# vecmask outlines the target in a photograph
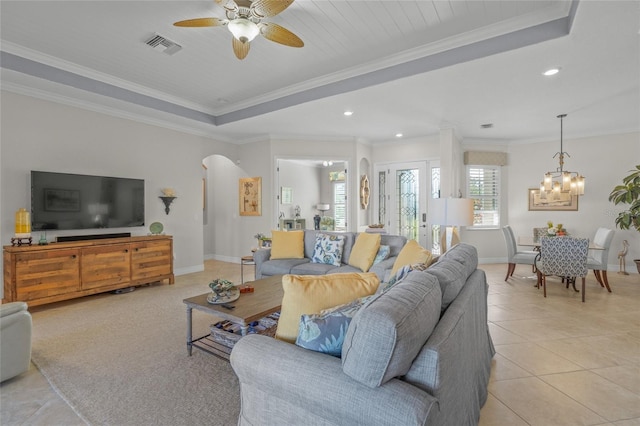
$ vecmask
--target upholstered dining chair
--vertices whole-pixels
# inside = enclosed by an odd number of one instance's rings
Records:
[[[544,297],[546,297],[546,277],[552,275],[558,276],[567,280],[567,288],[570,282],[575,290],[575,281],[578,277],[582,277],[582,302],[585,302],[585,283],[587,272],[587,259],[589,239],[585,238],[564,237],[541,237],[540,258],[536,261],[536,265],[538,277],[538,282],[542,284],[544,293]]]
[[[512,229],[509,225],[505,225],[502,229],[507,248],[508,260],[508,268],[505,280],[506,282],[509,277],[513,275],[516,265],[517,264],[524,264],[534,266],[536,257],[539,252],[533,251],[518,251],[515,236]]]
[[[541,237],[547,236],[548,232],[548,228],[544,227],[539,227],[541,228],[533,228],[533,239],[534,243],[538,243],[539,242]]]
[[[589,255],[587,261],[587,268],[593,270],[596,279],[601,286],[606,288],[610,293],[611,291],[607,277],[607,268],[609,249],[611,245],[615,231],[602,227],[597,229],[593,242],[597,246],[603,247],[603,249],[594,249],[589,251]]]

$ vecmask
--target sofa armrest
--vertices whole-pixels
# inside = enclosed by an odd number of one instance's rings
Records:
[[[255,280],[263,278],[261,273],[262,265],[264,262],[270,259],[271,252],[271,248],[262,248],[257,250],[253,253],[253,257],[255,264]]]
[[[301,348],[269,337],[258,335],[250,335],[243,338],[235,345],[230,358],[231,364],[239,379],[241,387],[241,424],[258,424],[266,420],[268,424],[299,424],[314,418],[320,423],[349,425],[358,424],[386,424],[423,425],[436,401],[431,395],[401,380],[393,379],[378,388],[370,388],[352,379],[342,372],[341,359]]]

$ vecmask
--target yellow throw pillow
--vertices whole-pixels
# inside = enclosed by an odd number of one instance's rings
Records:
[[[304,231],[274,231],[272,233],[271,252],[270,259],[279,259],[304,258]]]
[[[432,253],[428,250],[420,246],[416,240],[409,240],[402,249],[398,255],[391,271],[391,277],[401,268],[406,265],[421,263],[430,264],[432,257]]]
[[[359,233],[355,243],[351,251],[348,263],[351,266],[359,268],[364,272],[367,272],[373,264],[374,261],[380,246],[381,237],[380,234]]]
[[[281,311],[275,337],[280,340],[295,343],[298,333],[301,314],[316,314],[325,309],[347,303],[361,297],[374,294],[379,286],[379,279],[375,273],[338,273],[340,274],[317,275],[283,275],[283,286],[284,294],[281,307]]]

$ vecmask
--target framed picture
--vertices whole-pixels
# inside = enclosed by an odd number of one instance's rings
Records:
[[[578,195],[572,195],[567,192],[561,192],[557,194],[553,193],[548,194],[544,192],[541,194],[539,189],[528,189],[529,195],[528,211],[578,211]]]
[[[59,212],[75,212],[80,211],[80,190],[44,189],[44,207],[46,211]]]
[[[240,216],[261,216],[261,177],[253,177],[249,178],[239,178],[239,208]]]

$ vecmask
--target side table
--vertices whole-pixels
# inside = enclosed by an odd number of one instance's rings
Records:
[[[241,284],[244,284],[244,266],[247,265],[254,265],[254,275],[255,273],[255,263],[253,257],[253,255],[247,255],[249,256],[245,256],[241,257]],[[255,280],[255,275],[254,278]]]

